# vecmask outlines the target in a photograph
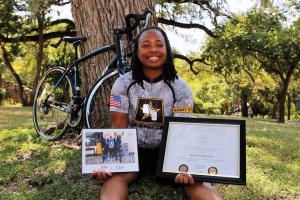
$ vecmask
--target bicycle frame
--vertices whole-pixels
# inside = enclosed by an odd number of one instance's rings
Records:
[[[106,68],[108,68],[102,73],[107,73],[117,68],[113,65],[117,60],[119,56],[119,59],[123,59],[122,58],[119,44],[115,43],[116,44],[107,45],[92,52],[80,58],[75,60],[71,66],[67,68],[46,98],[45,101],[47,101],[49,97],[50,97],[61,82],[67,74],[73,70],[74,70],[73,78],[74,82],[72,90],[75,98],[80,96],[79,74],[78,72],[79,64],[96,55],[109,51],[115,51],[116,55],[112,58]],[[75,54],[74,57],[76,58],[78,57],[77,46],[77,45],[74,46],[75,50]],[[120,52],[118,55],[116,52]],[[117,67],[120,68],[121,70],[121,67]]]

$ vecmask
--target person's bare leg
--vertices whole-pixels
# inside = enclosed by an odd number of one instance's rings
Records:
[[[223,199],[214,188],[210,183],[200,183],[196,182],[194,185],[190,186],[184,186],[184,190],[188,198],[192,200],[219,200]]]
[[[137,180],[138,176],[138,174],[136,173],[117,173],[119,174],[115,174],[106,180],[103,184],[101,188],[100,195],[100,200],[126,200],[128,195],[128,186],[131,182],[132,183]]]

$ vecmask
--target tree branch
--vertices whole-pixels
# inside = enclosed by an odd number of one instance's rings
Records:
[[[198,24],[187,24],[175,21],[176,20],[171,20],[158,17],[158,19],[157,17],[158,23],[167,24],[165,25],[170,25],[182,28],[190,29],[191,28],[195,28],[204,30],[208,35],[214,38],[215,38],[219,37],[216,35],[210,30],[206,27],[202,25]]]
[[[75,25],[73,21],[69,19],[60,19],[50,22],[49,26],[53,26],[64,23],[68,25],[68,27],[72,28],[70,29],[75,29]]]
[[[205,59],[197,59],[191,60],[187,57],[180,54],[173,54],[175,60],[176,59],[180,59],[185,61],[189,64],[190,68],[191,71],[196,75],[201,71],[197,71],[193,68],[193,64],[196,62],[199,62],[203,63],[207,65],[210,65],[203,60]]]
[[[33,41],[35,42],[39,41],[39,36],[37,35],[24,36],[16,38],[7,38],[2,35],[0,35],[0,41],[7,43],[24,42],[28,42]],[[48,33],[44,34],[45,41],[46,40],[48,40],[56,38],[61,38],[67,35],[70,36],[76,36],[76,31],[70,30],[68,31],[60,31]]]
[[[187,0],[166,0],[162,2],[169,3],[179,3],[177,4],[184,3],[192,3],[199,6],[203,9],[205,10],[209,10],[213,12],[215,16],[215,17],[220,16],[225,16],[229,18],[231,18],[232,17],[222,12],[217,8],[216,8],[211,5],[209,0],[191,0],[193,1]],[[205,6],[209,9],[207,9],[203,6]]]
[[[69,19],[60,19],[53,21],[48,24],[48,27],[62,24],[64,23],[67,24],[67,25],[66,29],[69,30],[75,30],[75,25],[73,21]],[[29,33],[33,32],[37,32],[38,30],[37,28],[33,28],[28,31]]]
[[[280,77],[283,82],[285,79],[283,76],[283,75],[279,70],[275,68],[270,65],[269,64],[269,63],[264,61],[254,54],[253,57],[261,63],[262,65],[269,66],[270,71],[274,72],[276,74]]]
[[[63,6],[71,3],[71,0],[65,2],[64,0],[58,0],[58,1],[53,3],[58,6]]]
[[[254,83],[255,83],[255,79],[250,72],[251,71],[249,71],[242,65],[239,66],[247,73],[245,74],[249,74],[248,75],[252,81]],[[245,64],[246,60],[245,62],[245,56],[242,56],[243,61]]]

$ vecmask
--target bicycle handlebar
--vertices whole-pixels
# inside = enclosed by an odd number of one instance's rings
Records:
[[[145,10],[143,14],[128,14],[125,18],[126,24],[126,28],[128,32],[130,32],[134,30],[139,24],[139,23],[141,20],[145,20],[146,22],[146,24],[148,24],[148,20],[151,15],[153,15],[153,12],[150,10]],[[135,22],[132,26],[131,23],[130,23],[133,18]]]
[[[125,18],[126,24],[126,28],[124,29],[118,29],[119,34],[129,34],[135,29],[138,27],[140,21],[145,20],[145,28],[148,25],[149,19],[150,16],[154,14],[153,13],[151,10],[147,9],[148,10],[145,10],[143,14],[128,14]],[[134,21],[134,22],[131,26],[131,19],[135,20]]]

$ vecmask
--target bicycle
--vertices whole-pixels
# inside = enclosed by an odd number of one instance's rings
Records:
[[[131,56],[125,53],[121,45],[121,36],[126,35],[129,41],[131,41],[131,45],[133,41],[132,32],[140,25],[140,21],[145,21],[144,28],[148,26],[150,16],[153,14],[151,10],[147,10],[142,14],[128,14],[125,18],[126,28],[114,29],[113,33],[114,37],[114,43],[100,48],[79,58],[78,53],[78,45],[82,42],[86,41],[86,37],[82,36],[72,37],[63,37],[63,41],[73,44],[74,50],[74,57],[73,62],[68,68],[58,67],[52,67],[43,75],[37,87],[34,99],[33,108],[33,120],[34,126],[38,134],[43,138],[50,141],[56,140],[62,137],[70,128],[81,130],[83,120],[86,128],[110,128],[110,122],[109,108],[110,100],[110,94],[111,86],[118,76],[130,71],[130,66],[127,57]],[[105,68],[101,77],[97,80],[89,91],[86,98],[81,94],[80,89],[79,64],[97,55],[114,50],[114,55]]]

